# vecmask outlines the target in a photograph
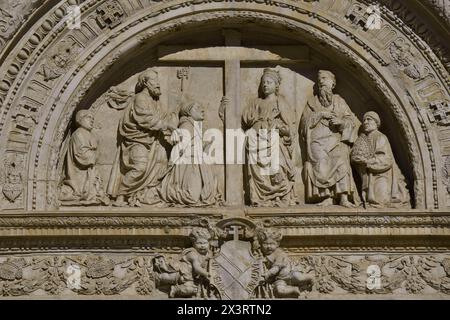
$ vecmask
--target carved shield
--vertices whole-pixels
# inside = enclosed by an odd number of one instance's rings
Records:
[[[5,184],[3,188],[3,193],[6,198],[11,202],[13,202],[22,194],[22,190],[23,186],[18,184]]]
[[[220,249],[220,253],[211,260],[211,274],[213,283],[218,289],[222,299],[250,299],[259,282],[261,271],[260,262],[251,254],[251,246],[249,242],[237,240],[233,240],[225,243]]]

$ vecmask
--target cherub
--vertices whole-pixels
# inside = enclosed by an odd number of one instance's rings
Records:
[[[298,271],[293,270],[291,262],[286,253],[279,247],[282,236],[280,233],[262,229],[257,231],[257,236],[261,251],[264,257],[264,266],[266,271],[263,275],[263,282],[273,285],[274,295],[281,298],[294,296],[296,297],[300,296],[301,292],[300,288],[311,288],[313,283],[312,277],[305,275]]]
[[[170,294],[170,297],[181,297],[188,298],[203,294],[198,292],[206,287],[204,286],[210,283],[210,275],[208,271],[208,266],[211,253],[209,240],[211,239],[211,234],[206,228],[196,228],[191,231],[190,237],[193,247],[187,249],[182,252],[180,267],[180,275],[179,284],[172,286]]]

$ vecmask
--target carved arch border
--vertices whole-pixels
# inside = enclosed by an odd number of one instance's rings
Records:
[[[151,6],[128,17],[119,27],[97,38],[79,57],[84,57],[81,63],[71,68],[55,85],[47,105],[51,105],[48,111],[40,117],[27,151],[29,171],[26,209],[47,209],[51,205],[51,201],[44,206],[39,205],[41,197],[49,199],[54,195],[54,182],[57,178],[56,168],[64,132],[70,118],[92,84],[100,79],[102,74],[133,47],[150,40],[157,35],[175,31],[181,27],[227,19],[248,19],[281,26],[298,33],[305,32],[311,37],[326,44],[364,71],[392,108],[407,140],[412,163],[416,163],[414,170],[416,204],[418,208],[434,209],[443,206],[439,196],[442,185],[437,178],[437,169],[441,167],[440,158],[439,141],[430,124],[418,109],[423,106],[423,101],[418,100],[416,91],[403,82],[396,79],[402,71],[391,67],[388,55],[379,55],[370,39],[361,35],[360,31],[347,27],[340,26],[335,16],[312,9],[310,4],[291,1],[219,1],[195,0],[193,1],[175,1]],[[7,95],[0,96],[0,100],[6,102],[0,125],[1,130],[7,121],[7,112],[15,101],[15,97],[27,76],[32,80],[32,63],[18,65],[8,62],[7,75],[15,76],[7,90]],[[33,58],[28,62],[36,62],[48,46],[56,43],[66,29],[65,21],[61,20],[54,32],[49,34]],[[446,87],[441,85],[450,83],[448,75],[435,57],[430,63],[427,57],[422,57],[426,62],[430,72],[444,91]],[[86,1],[82,7],[83,15],[87,16],[95,10],[94,1]],[[349,38],[353,47],[338,38],[329,30],[333,28],[342,35]],[[58,10],[64,12],[66,3],[49,15],[63,16]],[[24,61],[23,50],[19,46],[17,58]],[[4,91],[9,83],[4,81],[0,85],[0,91]],[[37,42],[32,37],[37,35],[30,32],[31,37],[22,41]],[[7,146],[4,132],[0,141],[2,146]],[[131,29],[137,29],[127,37],[122,33]],[[401,33],[413,46],[417,42],[406,37],[406,33]],[[402,92],[410,96],[410,100],[399,96]],[[431,50],[422,50],[429,56],[433,57]],[[76,88],[71,93],[67,93],[66,88]],[[44,141],[54,141],[52,145],[45,144]],[[432,176],[426,174],[428,168],[432,171]],[[98,6],[105,1],[97,1]],[[14,81],[16,85],[10,90]],[[424,140],[418,137],[423,134]],[[448,91],[443,94],[448,97]],[[201,4],[202,8],[196,8]],[[104,62],[97,66],[100,61]]]

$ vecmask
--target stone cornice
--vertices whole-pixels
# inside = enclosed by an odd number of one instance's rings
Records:
[[[73,211],[64,213],[56,212],[24,214],[1,214],[0,219],[0,237],[47,237],[51,236],[66,237],[117,236],[186,236],[192,227],[201,226],[207,226],[209,222],[213,224],[226,215],[215,213],[196,214],[153,212],[113,212],[107,213]],[[419,212],[370,212],[308,213],[304,210],[276,211],[269,212],[249,209],[245,215],[261,226],[279,228],[288,238],[292,235],[301,236],[381,236],[428,236],[445,237],[450,236],[450,213],[440,212],[431,213]]]

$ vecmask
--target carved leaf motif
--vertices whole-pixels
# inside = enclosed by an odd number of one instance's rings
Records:
[[[13,281],[12,280],[23,278],[22,277],[22,272],[21,268],[14,264],[10,262],[6,262],[1,264],[0,265],[0,279]]]
[[[100,259],[96,261],[89,261],[88,264],[88,268],[86,272],[86,275],[91,278],[96,279],[108,276],[109,275],[113,272],[115,265],[114,261],[110,260],[106,260]]]

